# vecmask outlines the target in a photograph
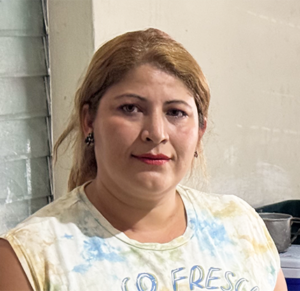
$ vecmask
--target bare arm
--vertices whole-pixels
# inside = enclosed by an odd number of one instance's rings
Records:
[[[33,290],[18,259],[15,254],[12,248],[8,242],[0,238],[0,291],[31,291]]]
[[[286,283],[282,270],[280,269],[277,279],[277,281],[274,291],[287,291],[287,287]]]

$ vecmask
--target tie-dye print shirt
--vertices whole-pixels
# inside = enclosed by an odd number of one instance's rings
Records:
[[[229,195],[214,195],[202,193],[183,186],[177,187],[185,206],[188,224],[184,234],[168,243],[141,243],[130,239],[111,225],[96,209],[86,197],[83,185],[42,209],[12,230],[3,236],[11,244],[23,267],[34,290],[65,290],[146,291],[197,290],[248,291],[273,291],[280,266],[278,253],[261,219],[249,205],[237,197]]]

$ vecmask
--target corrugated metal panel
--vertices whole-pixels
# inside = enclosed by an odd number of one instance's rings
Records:
[[[1,131],[0,146],[1,149],[0,154],[0,159],[16,159],[32,157],[38,157],[45,156],[49,155],[48,134],[46,119],[42,117],[43,118],[35,118],[15,120],[8,120],[0,121],[0,133]]]
[[[47,105],[47,97],[44,79],[43,77],[22,77],[20,78],[0,78],[0,96],[3,96],[0,99],[0,120],[11,118],[11,119],[22,118],[34,117],[39,116],[48,116]]]
[[[45,34],[43,15],[42,2],[38,0],[0,0],[0,36],[44,36]]]
[[[0,204],[7,203],[11,203],[19,201],[33,199],[48,196],[44,194],[50,195],[50,184],[48,172],[48,165],[46,156],[41,158],[23,159],[20,160],[4,161],[0,164],[0,182],[2,189],[0,193]]]
[[[46,66],[45,50],[43,40],[41,37],[10,37],[0,37],[0,77],[12,77],[35,76],[42,76],[48,74]]]
[[[0,0],[0,190],[0,233],[12,227],[46,204],[51,200],[51,161],[49,146],[51,142],[49,123],[50,113],[48,54],[47,39],[47,22],[45,18],[46,0]]]

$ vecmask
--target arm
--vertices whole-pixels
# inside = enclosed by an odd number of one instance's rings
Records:
[[[277,279],[277,281],[274,291],[287,291],[287,287],[286,283],[282,270],[280,269]]]
[[[15,253],[10,245],[6,240],[0,239],[0,275],[1,273],[0,280],[0,291],[9,290],[14,291],[20,290],[29,291],[33,290],[18,259],[15,254]]]

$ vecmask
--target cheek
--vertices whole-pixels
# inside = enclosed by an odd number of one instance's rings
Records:
[[[198,130],[198,126],[195,124],[190,124],[180,129],[180,132],[181,138],[185,138],[185,140],[184,141],[192,145],[193,145],[197,144],[199,131]]]
[[[131,123],[129,124],[123,120],[119,120],[118,118],[115,118],[102,123],[99,127],[99,146],[105,146],[107,150],[113,149],[116,151],[125,151],[136,139],[139,135],[139,129]]]
[[[176,145],[178,150],[181,151],[182,155],[193,156],[198,142],[198,130],[199,129],[194,126],[189,126],[182,128],[179,130],[174,131],[173,136],[173,140]]]

